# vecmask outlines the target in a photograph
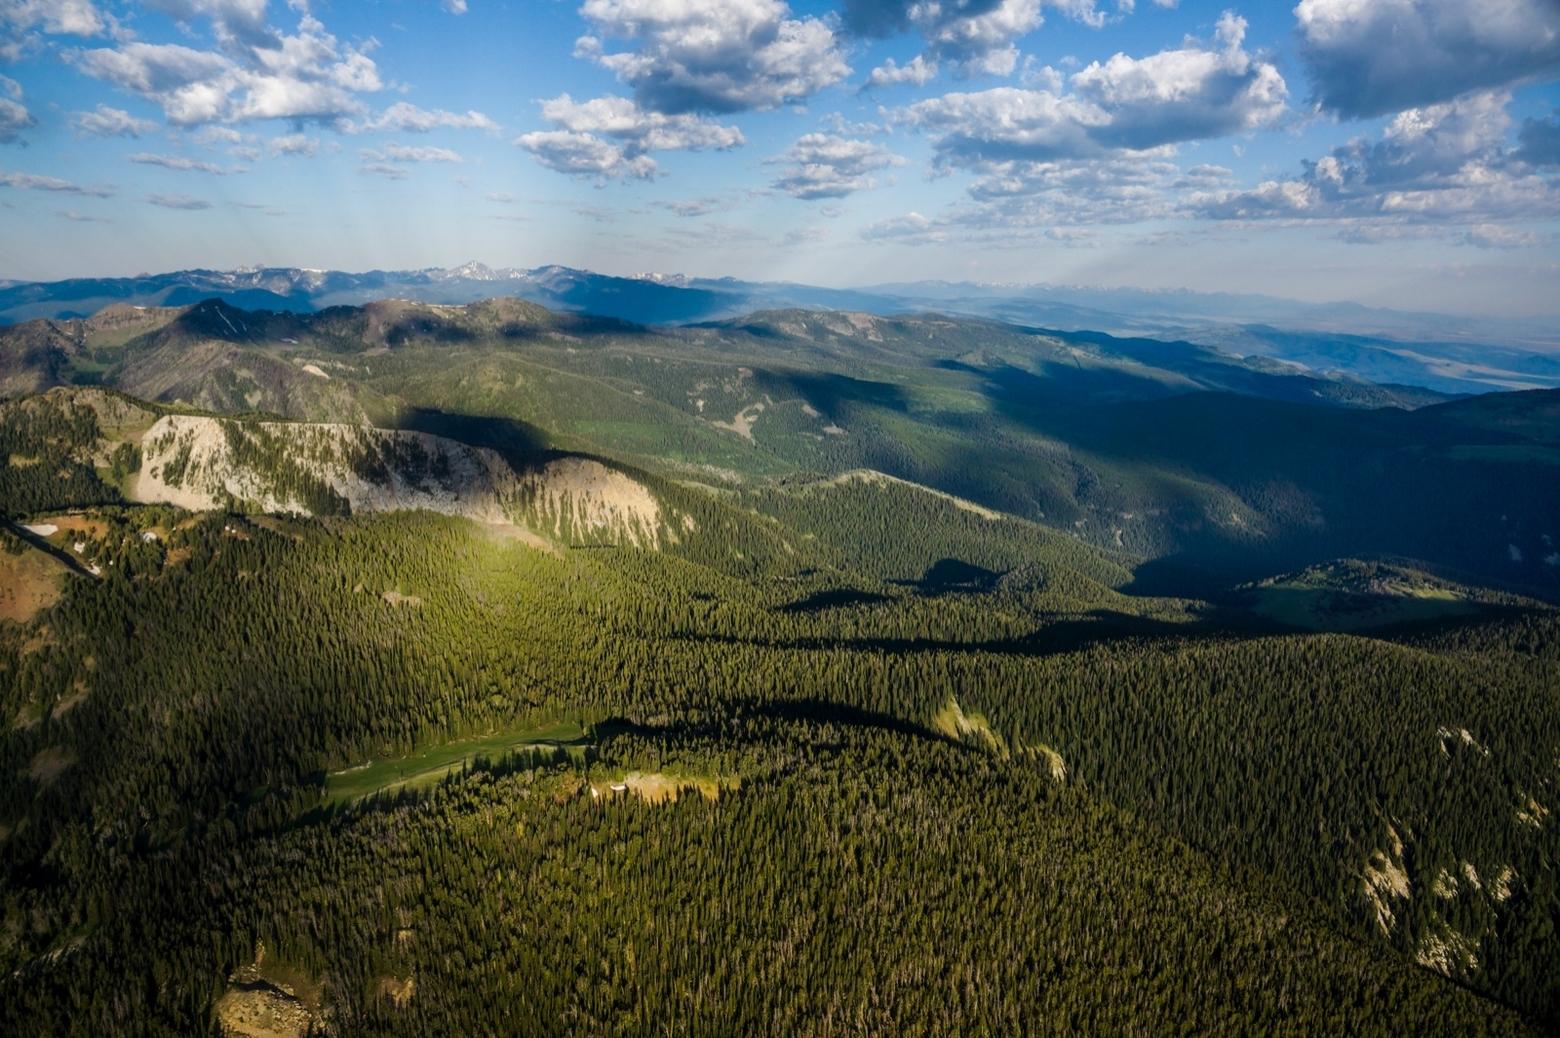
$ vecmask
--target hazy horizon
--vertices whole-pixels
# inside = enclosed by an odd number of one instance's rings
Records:
[[[356,270],[455,266],[475,256],[495,266],[563,265],[622,275],[647,270],[846,287],[890,281],[945,280],[1252,294],[1470,315],[1552,316],[1560,266],[1560,9],[1542,0],[1516,0],[1493,12],[1443,0],[1366,4],[1319,0],[1288,4],[979,0],[933,7],[881,2],[591,0],[539,6],[490,3],[339,5],[232,0],[44,4],[29,0],[0,7],[0,220],[10,244],[4,276],[27,281],[256,264]]]
[[[291,270],[358,275],[374,271],[395,272],[449,271],[474,263],[494,270],[532,271],[554,267],[622,279],[678,278],[693,281],[731,280],[743,283],[785,285],[845,292],[868,292],[896,286],[945,284],[950,286],[967,285],[988,289],[1010,289],[1018,293],[1030,291],[1061,293],[1138,293],[1154,296],[1222,297],[1260,299],[1277,303],[1320,308],[1354,306],[1390,313],[1418,316],[1475,319],[1481,316],[1498,316],[1504,319],[1530,321],[1560,320],[1560,309],[1541,310],[1526,314],[1485,315],[1424,307],[1393,306],[1329,297],[1306,298],[1263,291],[1242,292],[1226,289],[1198,289],[1175,285],[1149,286],[1122,284],[1081,284],[1045,281],[1004,281],[931,277],[833,283],[792,278],[740,278],[728,273],[703,273],[680,269],[606,269],[561,263],[511,264],[490,262],[469,256],[465,261],[440,264],[416,264],[405,267],[335,268],[306,264],[243,264],[222,267],[198,266],[116,273],[82,273],[56,279],[33,279],[0,276],[0,285],[47,284],[79,280],[105,280],[146,278],[199,270],[225,274],[265,270]],[[928,302],[926,310],[938,310],[936,302]]]

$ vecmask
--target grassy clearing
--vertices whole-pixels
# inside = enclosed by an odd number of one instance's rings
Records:
[[[1276,586],[1259,589],[1252,609],[1259,615],[1289,626],[1318,631],[1353,631],[1404,623],[1426,621],[1479,612],[1480,604],[1447,589],[1428,587],[1402,590],[1391,593],[1364,594],[1325,588]]]
[[[1052,778],[1058,782],[1065,782],[1068,772],[1065,760],[1060,753],[1050,746],[1043,743],[1035,743],[1028,745],[1020,745],[1021,750],[1041,759],[1045,764]]]
[[[1253,609],[1261,616],[1289,626],[1318,631],[1348,631],[1408,622],[1428,620],[1475,611],[1477,606],[1455,599],[1425,596],[1421,597],[1354,596],[1321,590],[1270,588],[1259,592]]]
[[[1008,755],[1008,747],[1002,735],[992,728],[987,718],[980,714],[966,714],[956,699],[950,696],[941,709],[934,715],[933,723],[936,730],[949,737],[981,746],[1003,757]]]
[[[593,798],[632,794],[651,805],[676,800],[682,791],[694,791],[708,800],[717,800],[724,789],[735,789],[741,784],[738,778],[679,772],[654,772],[628,771],[590,780],[589,786]]]
[[[494,758],[529,749],[565,748],[572,754],[582,754],[589,734],[576,721],[562,720],[531,727],[501,731],[484,736],[433,745],[403,756],[373,761],[326,775],[324,798],[331,803],[346,803],[377,793],[432,786],[479,759]]]
[[[56,527],[56,532],[45,539],[52,543],[63,547],[77,540],[97,540],[106,537],[111,529],[109,523],[104,519],[81,513],[70,513],[44,517],[31,521],[38,524],[48,524]]]
[[[1307,630],[1348,632],[1398,624],[1427,621],[1475,613],[1492,603],[1489,593],[1459,585],[1404,566],[1353,560],[1338,560],[1248,586],[1251,608],[1256,614],[1286,625]]]
[[[18,542],[11,542],[17,551],[0,551],[0,619],[26,624],[40,612],[57,602],[63,593],[63,583],[70,570],[49,554]]]
[[[51,786],[63,773],[77,762],[77,755],[67,747],[59,746],[51,746],[41,750],[31,759],[27,772],[30,778],[40,786]]]

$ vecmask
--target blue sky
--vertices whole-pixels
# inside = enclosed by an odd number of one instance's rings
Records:
[[[270,0],[0,0],[0,277],[39,279],[262,264],[353,269],[560,263],[622,274],[653,270],[844,285],[933,278],[1222,290],[1470,313],[1560,314],[1560,3],[1549,0],[1308,0],[1283,4],[1083,0],[570,0],[566,2]]]

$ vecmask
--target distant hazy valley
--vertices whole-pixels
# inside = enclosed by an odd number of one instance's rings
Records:
[[[306,312],[395,298],[432,303],[463,304],[495,297],[519,298],[559,311],[581,312],[654,326],[736,318],[758,310],[797,308],[862,311],[885,317],[935,311],[1065,331],[1094,331],[1172,341],[1188,341],[1318,374],[1427,387],[1451,394],[1560,386],[1560,339],[1551,320],[1507,318],[1478,319],[1367,308],[1359,305],[1309,304],[1268,297],[1052,286],[919,282],[850,289],[661,274],[621,277],[556,266],[523,270],[472,263],[453,268],[355,273],[291,268],[252,268],[235,271],[192,270],[127,278],[85,278],[49,283],[0,283],[0,321],[89,316],[114,303],[174,308],[216,297],[238,308]]]

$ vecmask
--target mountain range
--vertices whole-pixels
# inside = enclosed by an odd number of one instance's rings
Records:
[[[1263,357],[1321,375],[1333,374],[1463,393],[1560,386],[1560,326],[1554,320],[1465,318],[1342,305],[1302,303],[1263,296],[942,282],[899,283],[847,289],[666,274],[619,277],[558,266],[495,269],[474,261],[457,267],[356,273],[296,268],[249,268],[231,271],[190,270],[123,278],[81,278],[49,283],[0,282],[0,321],[90,316],[108,305],[181,306],[216,297],[238,308],[307,312],[392,298],[456,305],[504,295],[549,307],[660,326],[726,319],[761,309],[807,308],[862,311],[884,316],[933,310],[1066,331],[1090,330],[1170,340],[1188,340],[1240,356]]]

